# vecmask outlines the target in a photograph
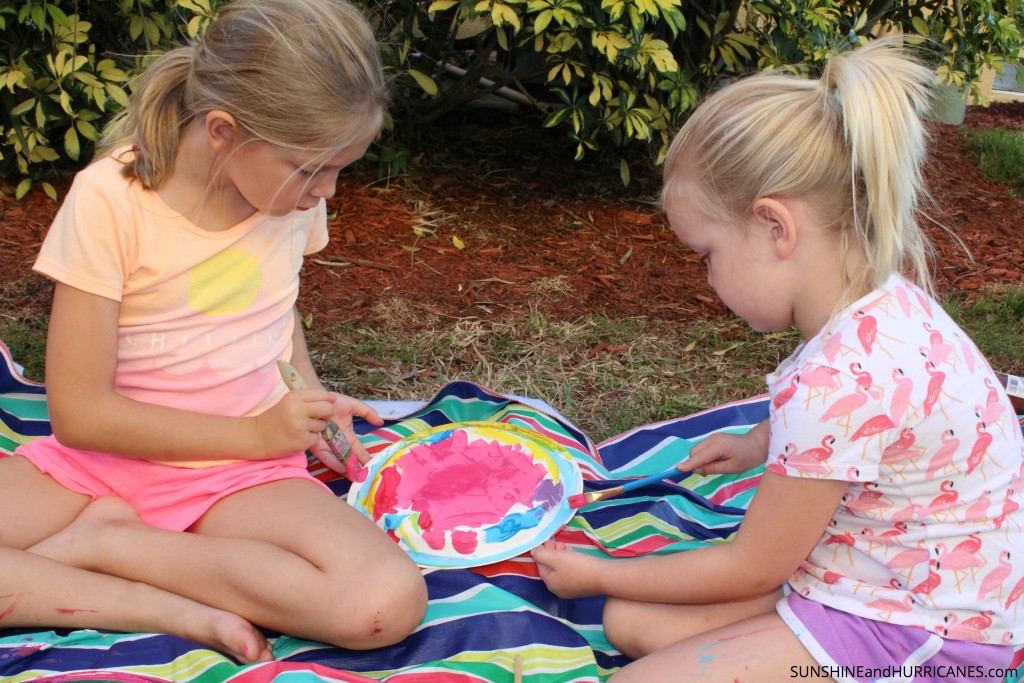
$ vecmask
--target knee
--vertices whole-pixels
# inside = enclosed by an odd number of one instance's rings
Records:
[[[643,644],[643,636],[642,629],[632,617],[634,603],[609,597],[606,602],[603,614],[603,626],[605,635],[611,645],[617,650],[631,659],[638,659],[648,653]]]
[[[329,642],[348,649],[359,650],[378,648],[396,644],[412,633],[421,623],[427,607],[427,589],[422,577],[417,570],[414,576],[393,577],[388,581],[386,576],[379,580],[372,580],[355,591],[346,591],[338,598],[344,606],[329,627]]]

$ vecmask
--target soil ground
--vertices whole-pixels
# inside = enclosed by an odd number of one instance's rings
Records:
[[[381,181],[369,165],[345,173],[330,204],[332,243],[305,266],[299,307],[322,327],[340,323],[379,324],[388,313],[378,302],[399,297],[424,313],[422,321],[439,318],[488,318],[538,311],[554,319],[574,319],[586,313],[617,317],[643,316],[677,322],[726,314],[706,282],[702,264],[676,241],[656,206],[658,179],[655,171],[635,170],[632,186],[623,188],[615,166],[594,156],[573,163],[572,149],[559,133],[497,114],[475,112],[441,123],[421,138],[407,174]],[[964,126],[932,125],[933,147],[925,177],[936,204],[927,228],[938,250],[937,269],[939,291],[969,301],[981,287],[1019,284],[1024,278],[1024,250],[1020,246],[1020,220],[1024,213],[1024,201],[981,175],[963,145],[967,129],[999,127],[1024,130],[1024,102],[969,108]],[[0,302],[7,320],[37,318],[48,313],[52,286],[29,269],[57,206],[37,190],[20,201],[0,196]]]

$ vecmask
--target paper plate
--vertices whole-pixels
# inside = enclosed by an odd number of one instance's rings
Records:
[[[449,568],[478,566],[514,557],[539,545],[560,529],[574,515],[567,498],[582,491],[582,476],[569,451],[546,436],[522,427],[496,422],[456,422],[409,435],[376,455],[366,466],[366,479],[351,486],[347,501],[395,537],[420,566]]]

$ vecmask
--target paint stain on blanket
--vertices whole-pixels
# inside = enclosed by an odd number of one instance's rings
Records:
[[[534,462],[532,455],[520,445],[484,439],[471,440],[463,430],[442,433],[433,442],[414,445],[400,460],[400,466],[387,467],[381,471],[373,500],[373,517],[375,521],[401,510],[419,513],[418,522],[424,540],[431,549],[440,550],[450,538],[453,547],[459,554],[470,555],[477,549],[480,539],[477,529],[482,530],[488,542],[510,538],[523,529],[538,525],[545,511],[563,500],[563,486],[549,481],[545,466]],[[528,508],[524,511],[511,512],[516,505]]]

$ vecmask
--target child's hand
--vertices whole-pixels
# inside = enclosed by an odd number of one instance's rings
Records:
[[[359,416],[375,426],[383,425],[383,420],[374,409],[361,401],[345,395],[332,393],[333,407],[332,418],[351,447],[348,466],[342,462],[331,450],[322,437],[309,449],[328,469],[347,476],[352,479],[370,458],[369,453],[362,444],[353,427],[353,416]]]
[[[561,598],[568,599],[599,594],[603,592],[599,582],[605,560],[576,551],[563,543],[549,540],[536,548],[531,553],[538,566],[540,577],[551,592]]]
[[[302,389],[286,393],[278,403],[256,417],[256,422],[261,448],[259,452],[266,458],[280,457],[293,453],[308,450],[320,439],[320,433],[326,426],[334,411],[335,396],[321,389]]]
[[[767,450],[755,433],[751,432],[745,434],[715,433],[693,446],[687,459],[676,466],[682,471],[695,471],[701,474],[743,473],[761,464],[767,459]]]

